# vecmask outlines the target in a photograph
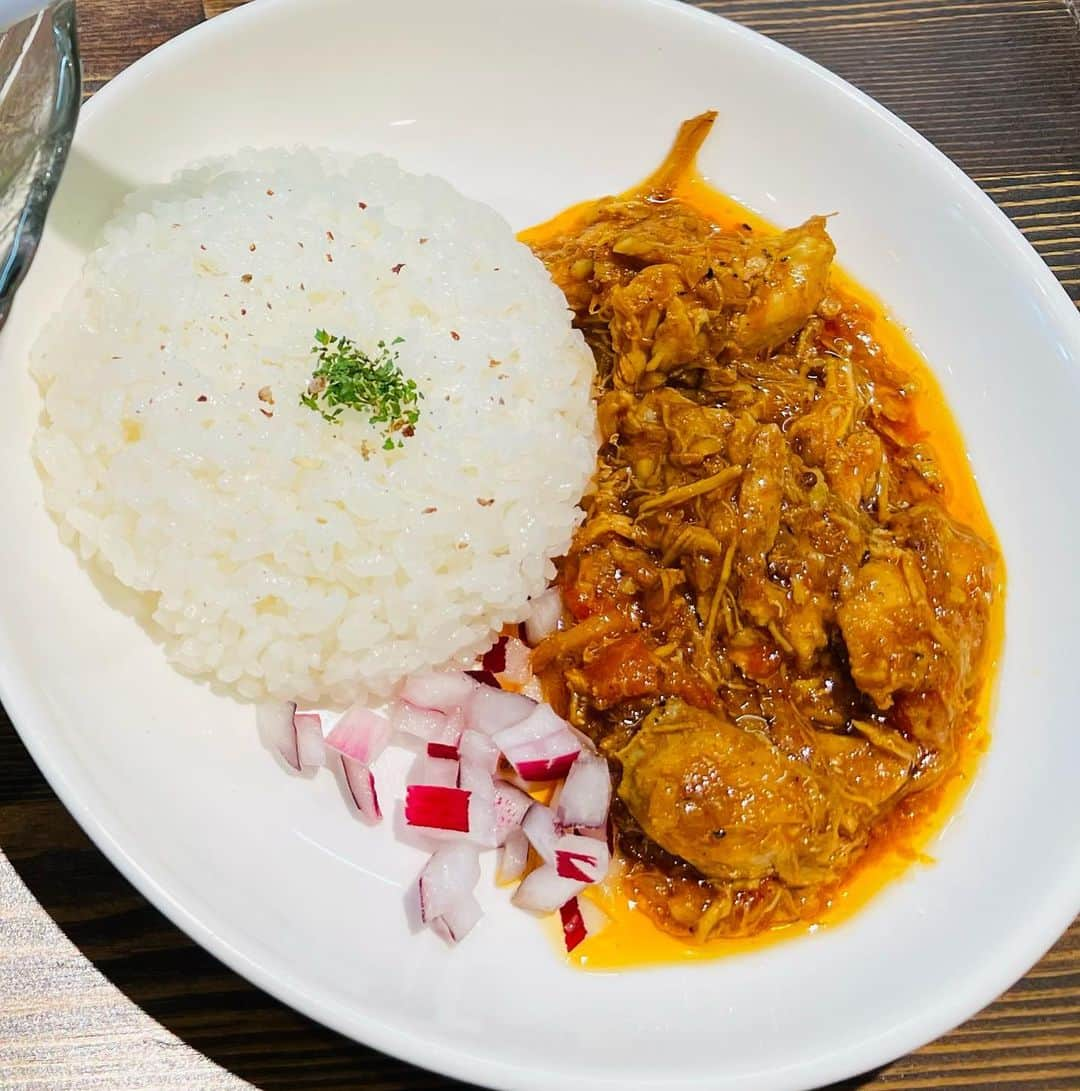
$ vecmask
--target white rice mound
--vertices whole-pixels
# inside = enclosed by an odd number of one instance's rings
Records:
[[[443,179],[404,173],[392,159],[302,150],[260,150],[212,162],[127,199],[35,353],[32,367],[43,389],[45,414],[34,445],[47,503],[68,542],[92,565],[146,596],[172,662],[186,673],[216,680],[240,696],[340,705],[387,696],[403,676],[418,669],[472,661],[504,623],[522,619],[527,598],[542,591],[581,516],[577,505],[593,471],[596,445],[591,356],[545,269],[492,209],[462,196]],[[333,426],[299,402],[316,362],[311,352],[316,328],[351,337],[365,351],[401,336],[399,366],[424,394],[414,436],[386,452],[383,432],[351,409]]]

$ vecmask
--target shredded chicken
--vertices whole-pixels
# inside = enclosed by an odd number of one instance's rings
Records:
[[[552,700],[608,755],[617,786],[616,831],[634,896],[661,926],[687,936],[741,935],[814,914],[866,847],[872,831],[903,799],[934,784],[952,767],[977,688],[999,564],[994,547],[949,515],[939,472],[912,419],[910,381],[881,353],[857,304],[829,286],[834,247],[820,216],[778,235],[723,229],[671,194],[713,120],[707,114],[688,123],[648,193],[597,202],[579,229],[536,248],[570,303],[597,359],[597,409],[603,443],[585,519],[559,571],[567,624],[537,648],[534,663]]]

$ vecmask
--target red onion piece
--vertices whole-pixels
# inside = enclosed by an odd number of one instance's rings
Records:
[[[542,913],[551,913],[558,909],[570,899],[580,893],[587,884],[560,876],[552,865],[546,864],[530,873],[524,878],[512,897],[513,903],[521,908]]]
[[[613,841],[609,825],[598,827],[592,827],[578,826],[570,828],[561,826],[556,818],[556,828],[559,834],[574,833],[583,837],[601,842],[608,847],[609,858],[613,851]]]
[[[509,883],[521,877],[527,864],[529,845],[528,839],[520,828],[513,828],[508,831],[500,852],[496,873],[496,881],[501,884]]]
[[[573,951],[579,944],[587,938],[588,933],[586,924],[581,912],[578,897],[570,899],[559,908],[566,949],[568,953]]]
[[[567,953],[571,952],[585,939],[599,932],[609,923],[610,919],[604,911],[587,897],[582,896],[572,898],[559,908]]]
[[[454,906],[473,891],[480,876],[479,854],[476,849],[464,842],[453,842],[441,847],[429,858],[419,877],[420,917],[426,923],[452,910]]]
[[[434,735],[428,740],[429,748],[432,743],[458,748],[464,728],[464,718],[459,709],[443,717],[442,724]]]
[[[556,824],[566,830],[585,828],[595,829],[606,827],[611,798],[611,781],[607,762],[600,756],[583,750],[578,760],[574,762],[561,789],[556,806]]]
[[[406,679],[401,691],[401,698],[416,707],[448,713],[462,706],[478,684],[462,672],[440,672],[432,671],[413,675]]]
[[[498,843],[502,843],[511,832],[521,825],[535,802],[527,793],[504,781],[495,781],[493,785],[493,801]]]
[[[477,689],[470,697],[463,709],[466,728],[491,736],[526,719],[537,707],[537,703],[522,695],[485,686]]]
[[[549,808],[539,803],[534,803],[528,810],[522,822],[522,828],[529,841],[540,857],[548,864],[553,864],[555,859],[555,848],[558,840],[553,813]]]
[[[528,715],[517,723],[502,729],[494,735],[495,742],[505,754],[507,750],[528,744],[538,742],[548,737],[560,735],[564,733],[572,735],[570,727],[548,704],[539,704],[532,707]]]
[[[523,685],[532,678],[531,661],[531,652],[527,645],[519,639],[511,637],[506,640],[505,649],[505,665],[503,670],[500,674],[501,678],[514,685]]]
[[[467,833],[469,829],[469,792],[458,788],[424,784],[420,785],[413,784],[406,787],[405,815],[408,825]]]
[[[458,761],[424,754],[414,764],[408,776],[407,784],[449,787],[454,788],[459,787],[460,767]]]
[[[468,829],[467,836],[469,840],[485,848],[496,848],[500,841],[499,830],[493,800],[490,794],[467,792],[469,796],[467,814]]]
[[[433,919],[431,925],[432,929],[451,945],[460,942],[480,920],[483,914],[482,908],[474,895],[468,894],[441,916]]]
[[[447,718],[444,713],[432,710],[418,708],[404,701],[395,701],[390,708],[390,720],[394,730],[406,733],[425,741],[436,738],[441,738],[446,728]]]
[[[294,719],[297,708],[295,702],[266,702],[256,706],[256,721],[258,731],[265,745],[279,754],[286,763],[295,771],[300,772],[302,768]]]
[[[545,781],[559,779],[567,774],[578,755],[579,751],[562,748],[561,752],[548,757],[532,757],[528,759],[518,758],[514,763],[516,770],[525,781]]]
[[[318,713],[296,712],[293,716],[293,726],[296,737],[296,750],[301,768],[324,766],[326,759],[326,748],[323,734],[321,717]]]
[[[491,795],[493,791],[493,778],[498,765],[499,751],[490,738],[476,731],[467,730],[462,734],[459,746],[460,760],[460,772],[458,786],[471,791]]]
[[[545,780],[556,779],[566,774],[581,751],[581,744],[568,725],[547,704],[540,704],[521,722],[498,732],[493,736],[495,743],[521,776],[527,780]]]
[[[452,946],[456,942],[452,933],[442,917],[434,917],[430,923],[429,928],[448,944]]]
[[[588,883],[600,882],[606,875],[610,864],[610,857],[606,843],[595,839],[573,834],[559,836],[554,847],[554,858],[556,870],[560,876]]]
[[[588,935],[594,935],[600,931],[609,924],[611,919],[603,909],[587,896],[578,897],[579,911],[584,921]]]
[[[458,942],[473,928],[483,912],[472,891],[479,874],[478,851],[501,846],[496,872],[500,883],[521,879],[512,899],[517,906],[540,913],[561,912],[569,951],[607,920],[602,911],[577,894],[606,876],[612,855],[607,838],[611,788],[609,769],[590,741],[539,700],[477,683],[462,672],[428,672],[407,678],[388,719],[358,705],[347,710],[324,740],[320,714],[297,711],[294,703],[259,706],[259,725],[265,739],[294,770],[325,762],[326,747],[340,755],[348,789],[359,812],[371,822],[382,818],[372,766],[396,728],[425,742],[409,778],[404,807],[406,823],[448,843],[429,860],[418,882],[422,919],[449,942]],[[539,686],[529,671],[529,650],[521,640],[501,639],[484,668],[501,654],[504,679]],[[532,638],[544,638],[535,625],[548,625],[557,605],[556,626],[561,615],[561,600],[554,589],[534,602]],[[539,805],[525,790],[531,781],[565,778],[551,806]],[[526,875],[530,845],[544,863]],[[499,772],[500,754],[514,767]]]
[[[354,705],[344,713],[326,738],[326,746],[365,765],[370,765],[383,751],[389,740],[392,728],[388,720],[366,708]]]
[[[370,822],[380,821],[382,817],[373,773],[369,766],[352,758],[345,754],[340,755],[347,785],[355,805],[362,815]]]
[[[529,612],[524,623],[526,639],[534,647],[546,637],[557,630],[562,614],[562,598],[559,589],[553,586],[529,602]]]

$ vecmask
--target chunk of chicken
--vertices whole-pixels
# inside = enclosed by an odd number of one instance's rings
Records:
[[[767,240],[760,248],[760,259],[767,262],[765,270],[735,328],[734,339],[741,349],[752,352],[776,348],[804,326],[825,295],[835,247],[826,231],[824,217],[813,217],[801,226],[782,233],[774,240]]]
[[[847,809],[831,785],[802,762],[779,751],[764,734],[741,729],[722,715],[713,715],[673,701],[652,715],[619,755],[623,771],[618,793],[646,834],[667,851],[682,858],[710,879],[750,881],[774,875],[793,886],[819,882],[835,872],[852,850],[852,841],[841,836],[840,825]]]
[[[852,675],[860,690],[872,697],[879,708],[889,709],[898,690],[917,691],[927,686],[939,650],[933,634],[934,620],[925,603],[915,596],[900,564],[884,560],[871,560],[858,571],[852,588],[838,609],[838,618],[848,652]]]
[[[992,545],[955,520],[938,503],[922,502],[892,518],[889,527],[915,558],[929,602],[953,658],[953,670],[956,681],[968,679],[981,652],[986,635],[990,610],[999,578],[999,559]]]
[[[891,547],[889,558],[874,558],[860,568],[849,591],[845,593],[837,612],[855,683],[883,709],[889,709],[898,693],[918,694],[931,689],[939,691],[943,709],[955,713],[967,696],[966,688],[972,666],[982,648],[995,581],[995,553],[988,544],[950,518],[939,506],[924,502],[895,517],[890,528],[898,544]]]

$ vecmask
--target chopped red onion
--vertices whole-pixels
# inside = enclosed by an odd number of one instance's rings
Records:
[[[536,706],[526,719],[517,724],[500,731],[492,738],[520,775],[527,780],[544,780],[557,779],[566,774],[581,751],[581,745],[567,723],[559,717],[550,706],[542,704]]]
[[[477,688],[469,698],[463,709],[466,728],[489,735],[493,735],[526,719],[537,707],[537,703],[522,695],[485,686]]]
[[[420,874],[419,881],[420,913],[422,921],[429,923],[435,917],[443,916],[474,889],[479,878],[480,870],[478,850],[465,842],[459,841],[446,844],[433,853]]]
[[[354,803],[364,818],[372,822],[380,821],[382,817],[373,773],[369,766],[352,758],[345,754],[340,754],[346,782]]]
[[[588,883],[600,882],[606,875],[610,864],[610,857],[606,843],[595,839],[574,834],[566,834],[558,837],[554,847],[555,868],[560,876]]]
[[[509,749],[514,749],[520,746],[540,741],[547,737],[564,733],[571,734],[570,726],[549,705],[542,704],[533,706],[525,718],[497,732],[493,738],[504,754]]]
[[[327,747],[340,756],[348,789],[359,812],[371,822],[382,818],[372,765],[396,729],[425,743],[409,775],[404,806],[406,824],[448,843],[431,857],[418,882],[422,919],[449,942],[457,942],[473,928],[483,912],[472,891],[479,874],[478,852],[501,846],[496,875],[501,883],[523,878],[513,896],[515,905],[540,913],[561,912],[569,951],[607,920],[601,910],[577,895],[589,884],[601,881],[610,866],[611,848],[607,838],[611,785],[607,766],[588,739],[538,699],[480,684],[466,673],[429,671],[407,678],[388,718],[356,705],[345,712],[324,740],[320,714],[297,711],[295,703],[260,705],[257,718],[264,738],[294,770],[325,763]],[[505,682],[528,684],[539,698],[539,684],[529,671],[529,650],[520,639],[502,638],[484,660],[484,671],[499,668]],[[554,589],[532,602],[530,639],[542,639],[561,618],[561,599]],[[524,790],[531,782],[564,778],[550,807],[538,803]],[[544,864],[525,875],[531,845]],[[500,754],[514,767],[499,772]]]
[[[578,760],[574,762],[559,793],[556,809],[556,824],[565,830],[574,830],[583,828],[596,829],[606,827],[611,798],[611,781],[607,762],[599,755],[583,750]]]
[[[552,865],[546,864],[531,872],[524,878],[512,897],[513,903],[522,908],[542,913],[551,913],[558,909],[570,899],[580,893],[587,884],[560,876]]]
[[[408,784],[450,787],[454,788],[459,787],[460,764],[455,760],[424,754],[418,758],[411,769],[407,779]]]
[[[529,841],[540,857],[548,864],[553,864],[555,859],[555,849],[558,838],[553,813],[549,808],[539,803],[534,803],[528,810],[522,822],[522,828]]]
[[[490,794],[469,792],[467,815],[468,828],[466,832],[469,840],[485,848],[495,848],[499,844],[500,838],[493,799]]]
[[[559,908],[567,953],[571,952],[585,939],[597,933],[609,923],[610,919],[604,911],[587,897],[582,896],[572,898]]]
[[[505,649],[505,666],[500,676],[512,685],[523,685],[532,678],[531,661],[531,652],[527,645],[519,639],[511,637],[506,640]]]
[[[587,896],[582,896],[577,899],[579,904],[579,910],[584,921],[588,935],[594,935],[608,925],[611,919],[603,909]]]
[[[579,944],[587,938],[587,928],[579,906],[579,901],[578,897],[573,897],[561,906],[559,910],[564,937],[565,946],[568,953],[573,951]]]
[[[557,779],[566,775],[577,756],[578,751],[569,751],[564,748],[559,753],[543,757],[535,757],[528,759],[518,758],[515,767],[525,781],[545,781]]]
[[[504,884],[519,879],[524,872],[527,863],[529,847],[529,842],[523,831],[519,828],[512,828],[508,832],[501,848],[496,874],[497,883]]]
[[[448,713],[457,708],[461,707],[471,694],[477,683],[462,672],[441,672],[431,671],[413,675],[406,679],[401,691],[401,698],[416,707]]]
[[[297,712],[293,716],[293,726],[296,737],[296,750],[301,768],[324,766],[326,759],[326,747],[322,729],[322,722],[319,713]]]
[[[447,942],[452,945],[461,941],[479,921],[483,914],[482,908],[474,895],[468,894],[442,915],[433,919],[430,927]]]
[[[266,745],[278,753],[287,764],[299,773],[302,768],[294,719],[297,708],[295,702],[267,702],[258,705],[256,709],[256,719],[258,732]]]
[[[496,780],[493,784],[493,801],[498,843],[502,843],[512,830],[520,826],[535,802],[527,793],[504,781]]]
[[[526,639],[534,647],[547,636],[556,631],[562,616],[562,597],[558,588],[553,587],[529,601],[529,612],[524,623]]]
[[[469,792],[458,788],[424,784],[420,785],[414,784],[406,787],[405,816],[408,825],[443,830],[451,830],[465,833],[469,832]]]
[[[422,709],[403,701],[395,701],[390,708],[390,719],[394,730],[406,733],[425,741],[441,737],[446,728],[447,718],[445,714],[434,710]]]
[[[365,765],[370,765],[383,752],[391,734],[391,725],[386,718],[367,709],[355,705],[344,713],[326,738],[326,746]]]
[[[498,765],[499,751],[490,738],[476,731],[467,730],[462,734],[459,746],[460,762],[459,786],[470,791],[491,795],[493,790],[493,778]]]

